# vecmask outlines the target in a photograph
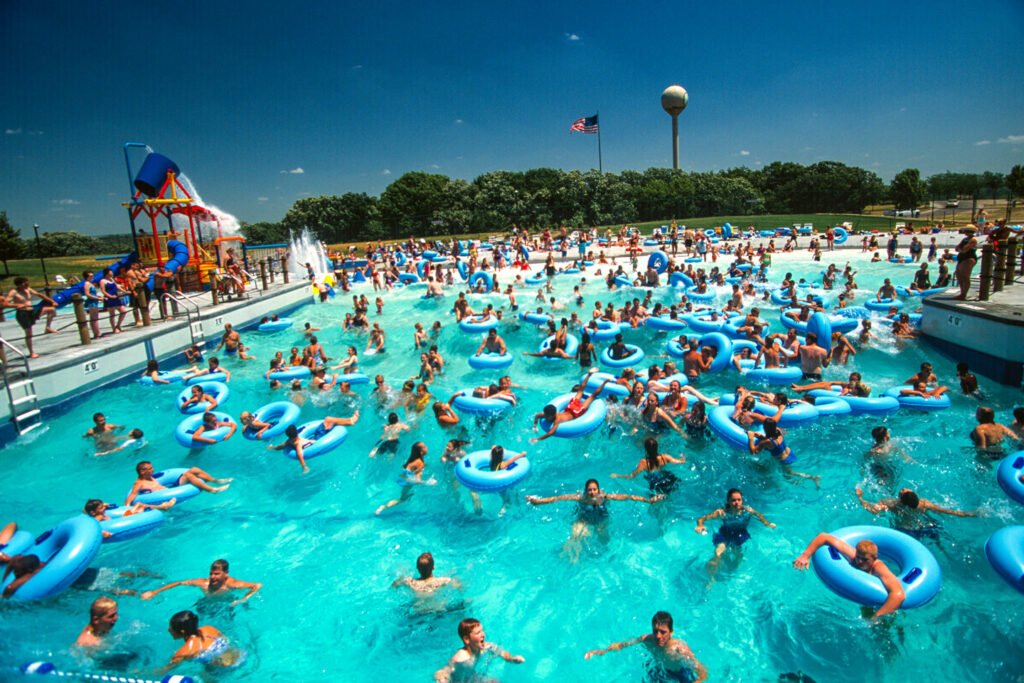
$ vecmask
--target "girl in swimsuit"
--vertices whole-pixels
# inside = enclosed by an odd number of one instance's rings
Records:
[[[720,567],[725,550],[731,547],[738,550],[744,542],[750,538],[747,528],[751,519],[755,517],[769,528],[775,528],[776,524],[768,522],[762,514],[750,507],[744,505],[742,492],[734,488],[727,492],[726,505],[699,518],[695,530],[699,534],[706,535],[705,521],[716,519],[722,520],[722,527],[711,537],[715,547],[715,556],[705,565],[709,576],[708,588]]]
[[[379,515],[384,510],[407,501],[413,494],[415,485],[436,485],[436,480],[432,478],[425,481],[421,478],[425,467],[424,459],[427,453],[427,445],[422,442],[415,442],[413,446],[409,457],[403,466],[402,475],[397,479],[401,489],[400,497],[378,507],[375,514]]]
[[[217,629],[211,626],[198,626],[198,616],[190,611],[181,611],[171,617],[169,631],[172,638],[185,640],[185,644],[177,651],[161,673],[167,673],[183,661],[190,660],[202,662],[209,668],[228,668],[240,664],[244,659],[242,651],[231,647],[225,636]]]
[[[563,546],[563,552],[573,564],[578,560],[583,540],[589,537],[592,528],[602,543],[607,543],[609,539],[607,524],[609,513],[606,504],[608,500],[635,501],[651,504],[663,500],[664,496],[658,495],[648,498],[636,495],[607,493],[601,490],[596,479],[591,479],[586,482],[584,492],[544,498],[533,496],[526,496],[526,500],[533,505],[539,505],[562,501],[575,501],[577,505],[577,517],[572,527],[572,534]]]
[[[779,462],[785,475],[810,479],[815,482],[816,487],[820,488],[820,476],[810,475],[793,471],[791,466],[796,460],[796,456],[785,442],[784,435],[778,428],[775,420],[770,418],[763,421],[764,435],[748,430],[748,443],[751,454],[756,454],[765,449]]]
[[[667,454],[658,452],[658,440],[653,437],[647,437],[644,442],[645,456],[638,463],[634,471],[629,474],[611,474],[612,478],[634,479],[643,472],[652,493],[659,494],[667,494],[676,489],[678,485],[678,478],[664,467],[668,464],[685,464],[686,460],[685,455],[677,458]]]

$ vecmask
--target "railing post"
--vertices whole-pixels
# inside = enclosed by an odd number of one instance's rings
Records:
[[[212,303],[213,307],[219,304],[219,289],[218,284],[217,277],[211,273],[210,278],[210,288]]]
[[[1016,236],[1011,236],[1007,241],[1007,254],[1006,261],[1005,284],[1010,285],[1014,283],[1016,272],[1016,267],[1018,244]]]
[[[82,345],[91,345],[91,336],[84,306],[83,298],[80,293],[74,293],[71,298],[75,317],[80,337],[80,341]]]
[[[274,283],[275,279],[274,260],[272,256],[268,256],[265,262],[267,266],[269,273],[269,279],[270,283]]]
[[[990,292],[993,266],[993,249],[991,244],[986,243],[982,248],[979,301],[988,301]]]
[[[287,260],[288,262],[288,255],[284,254],[281,258],[281,263],[283,280],[284,284],[289,284],[289,274]]]
[[[262,288],[265,292],[268,288],[267,271],[266,262],[262,259],[258,264]]]
[[[995,252],[995,264],[993,274],[993,283],[992,292],[998,292],[1002,291],[1004,283],[1007,248],[1005,241],[1001,241],[998,245]]]

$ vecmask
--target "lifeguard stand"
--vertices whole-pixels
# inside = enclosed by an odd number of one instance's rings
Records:
[[[152,151],[146,144],[129,142],[124,145],[125,160],[132,196],[130,200],[122,203],[128,210],[134,243],[140,259],[144,265],[166,267],[177,274],[182,291],[199,291],[210,287],[211,273],[218,269],[225,243],[235,241],[244,242],[242,237],[226,237],[222,235],[219,217],[208,209],[197,204],[195,199],[179,181],[180,169],[170,158]],[[137,175],[132,174],[129,151],[133,147],[145,148],[148,153]],[[215,223],[218,237],[211,243],[204,245],[202,238],[202,223]],[[174,215],[186,216],[189,224],[183,232],[177,232],[172,219]],[[136,219],[143,214],[150,219],[149,231],[137,228]],[[167,224],[166,232],[160,234],[157,224],[158,217],[165,217]],[[184,245],[187,255],[183,251],[175,242]]]

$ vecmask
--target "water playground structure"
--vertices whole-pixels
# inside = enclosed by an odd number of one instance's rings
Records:
[[[202,205],[194,189],[182,182],[182,174],[178,165],[168,157],[155,152],[144,143],[129,142],[124,145],[125,164],[128,176],[131,199],[121,203],[128,211],[134,249],[130,254],[119,258],[109,266],[116,274],[137,261],[147,268],[161,269],[171,273],[177,290],[184,292],[201,292],[216,287],[225,293],[245,291],[254,279],[248,273],[248,259],[244,238],[239,235],[225,234],[222,228],[223,214]],[[84,283],[79,283],[56,294],[54,298],[58,305],[69,303],[72,295],[82,291]],[[131,153],[134,148],[143,148],[147,153],[137,172],[133,173]],[[231,247],[236,249],[240,272],[230,273],[225,267]],[[99,285],[103,268],[98,268],[92,282]],[[154,285],[152,275],[146,284],[151,291]]]

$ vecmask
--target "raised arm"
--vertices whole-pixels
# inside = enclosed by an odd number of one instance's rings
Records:
[[[745,506],[746,511],[762,522],[765,526],[770,528],[774,528],[777,526],[773,523],[770,523],[763,515],[763,514],[749,506]]]
[[[819,533],[812,541],[803,552],[793,563],[794,568],[801,570],[806,569],[809,565],[810,557],[821,547],[827,545],[835,548],[850,561],[856,554],[855,549],[844,541],[826,533]]]
[[[975,512],[959,511],[939,506],[928,500],[924,499],[920,499],[919,504],[920,508],[928,511],[962,517],[975,517],[979,515]]]
[[[563,501],[580,501],[581,497],[580,494],[562,494],[562,495],[544,498],[535,496],[528,495],[525,497],[528,502],[533,505],[540,505]]]
[[[695,531],[703,535],[707,535],[707,530],[705,527],[705,522],[712,519],[718,519],[724,517],[724,508],[718,508],[699,518],[697,522],[697,526],[695,527]]]
[[[206,581],[203,579],[192,579],[188,580],[172,582],[152,591],[148,591],[141,593],[140,598],[143,600],[148,600],[152,598],[156,595],[164,591],[181,586],[190,586],[202,588]]]
[[[855,493],[859,501],[864,508],[873,514],[879,514],[887,511],[892,508],[884,503],[888,501],[884,499],[876,503],[871,503],[865,500],[863,496],[863,489],[859,486],[855,488]]]

